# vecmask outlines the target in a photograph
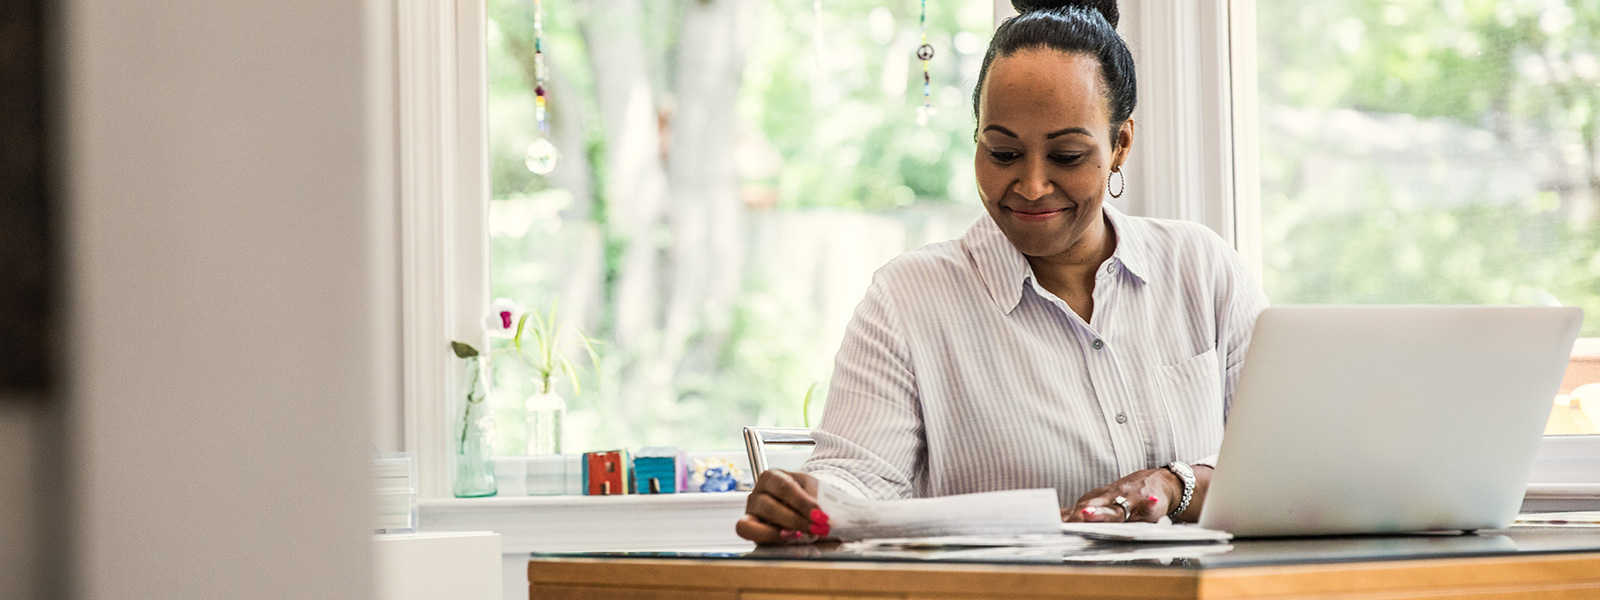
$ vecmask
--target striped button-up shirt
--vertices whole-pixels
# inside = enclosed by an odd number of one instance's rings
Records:
[[[1104,212],[1117,240],[1113,255],[1098,268],[1089,323],[1038,283],[1028,262],[985,214],[958,240],[929,245],[894,259],[878,271],[850,323],[836,361],[822,420],[813,433],[818,445],[803,470],[860,496],[884,499],[935,496],[1019,488],[1055,488],[1064,505],[1127,474],[1175,461],[1204,461],[1219,450],[1224,420],[1255,320],[1267,301],[1232,248],[1207,228],[1194,223],[1127,216],[1106,205]]]

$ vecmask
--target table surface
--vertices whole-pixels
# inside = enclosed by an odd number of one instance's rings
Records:
[[[837,545],[685,549],[681,551],[534,553],[532,558],[646,559],[732,561],[812,560],[862,562],[962,563],[1039,565],[1044,564],[1094,564],[1166,569],[1211,569],[1467,557],[1524,556],[1571,553],[1600,553],[1600,527],[1523,527],[1466,534],[1441,534],[1262,539],[1235,540],[1227,543],[1194,543],[1094,542],[1080,548],[986,548],[923,550],[869,550]]]
[[[676,552],[533,553],[528,568],[531,596],[543,600],[976,600],[1103,600],[1107,598],[1178,600],[1402,600],[1458,598],[1477,600],[1547,600],[1563,598],[1600,598],[1600,527],[1526,527],[1453,535],[1407,535],[1238,540],[1223,544],[1092,543],[1081,548],[1043,550],[990,549],[943,551],[873,552],[835,545],[684,550]]]

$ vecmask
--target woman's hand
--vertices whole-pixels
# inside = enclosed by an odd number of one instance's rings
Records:
[[[1183,485],[1176,475],[1164,468],[1137,471],[1110,484],[1091,491],[1080,498],[1074,507],[1062,510],[1062,521],[1067,522],[1156,522],[1181,501]],[[1174,520],[1194,522],[1198,519],[1213,468],[1202,465],[1194,465],[1196,484],[1189,506],[1181,514],[1173,516]],[[1117,497],[1123,497],[1128,505],[1128,511],[1114,502]]]
[[[816,478],[804,473],[772,469],[761,473],[747,501],[746,513],[736,524],[736,533],[741,537],[763,545],[811,543],[827,536],[829,532],[827,517],[820,509],[816,500],[818,485]]]

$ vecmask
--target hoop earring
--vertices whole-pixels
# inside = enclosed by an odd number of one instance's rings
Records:
[[[1107,183],[1107,192],[1114,198],[1120,198],[1125,193],[1126,183],[1125,174],[1121,173],[1120,167],[1112,171],[1118,176],[1120,185],[1118,190],[1115,192],[1111,192],[1111,182],[1109,177]]]

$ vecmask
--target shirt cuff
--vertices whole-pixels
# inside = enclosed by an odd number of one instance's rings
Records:
[[[1212,454],[1212,455],[1193,461],[1189,464],[1196,466],[1206,466],[1215,469],[1218,456],[1218,454]]]

